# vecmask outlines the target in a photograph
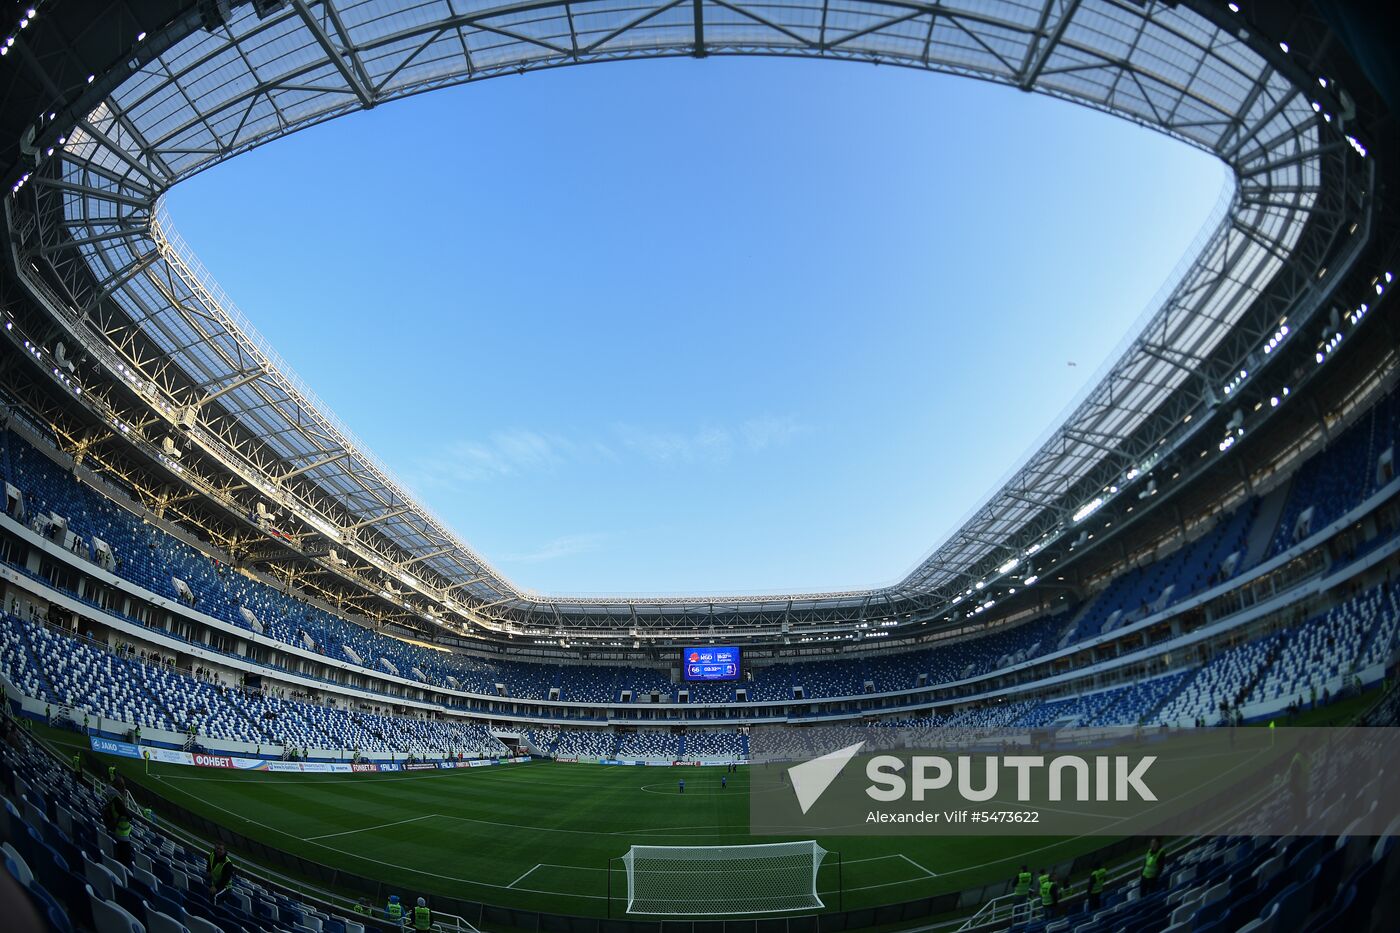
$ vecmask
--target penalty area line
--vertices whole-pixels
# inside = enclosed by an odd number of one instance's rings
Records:
[[[509,884],[505,886],[507,889],[514,888],[515,885],[522,881],[536,870],[542,867],[543,863],[537,863],[522,874]]]
[[[937,873],[930,870],[918,862],[903,853],[897,853],[897,856],[914,867],[924,872],[927,877],[937,877]]]
[[[440,814],[427,814],[419,816],[376,825],[314,836],[306,837],[307,841],[311,841],[373,831],[399,825],[402,825],[427,819],[437,818]]]

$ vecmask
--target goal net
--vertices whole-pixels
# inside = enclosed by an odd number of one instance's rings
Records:
[[[669,846],[633,845],[623,858],[627,879],[627,912],[638,914],[706,916],[740,915],[818,909],[824,906],[817,892],[817,873],[826,851],[813,840],[769,844],[722,846]]]

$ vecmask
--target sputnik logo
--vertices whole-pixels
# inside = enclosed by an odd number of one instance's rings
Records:
[[[791,767],[787,770],[803,815],[807,813],[866,742],[862,741]]]

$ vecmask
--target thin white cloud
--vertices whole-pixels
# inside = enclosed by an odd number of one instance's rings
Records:
[[[725,462],[740,452],[758,452],[786,445],[806,429],[792,416],[763,415],[745,420],[733,428],[722,426],[707,426],[689,432],[649,430],[630,425],[618,425],[615,429],[621,445],[651,461],[663,463]]]
[[[687,432],[650,430],[630,425],[616,425],[614,431],[620,444],[625,449],[649,461],[660,463],[688,463],[702,460],[710,462],[725,462],[732,456],[734,445],[734,434],[726,428],[713,426]]]
[[[448,486],[474,482],[555,467],[573,458],[575,445],[566,439],[523,429],[495,433],[485,441],[455,441],[438,451],[418,460],[410,474],[424,486]]]
[[[536,564],[597,550],[607,538],[607,534],[597,533],[566,535],[554,538],[527,552],[504,555],[499,560],[504,564]]]
[[[412,485],[428,488],[454,487],[529,473],[537,473],[581,463],[623,464],[630,459],[659,464],[722,464],[742,453],[757,453],[785,446],[806,430],[794,417],[765,415],[747,419],[734,426],[706,425],[690,430],[658,430],[630,424],[615,424],[600,437],[576,439],[524,429],[497,432],[483,441],[458,440],[419,458],[407,472]]]
[[[740,429],[742,436],[750,449],[758,451],[787,444],[806,430],[797,420],[789,416],[762,416],[744,421]]]

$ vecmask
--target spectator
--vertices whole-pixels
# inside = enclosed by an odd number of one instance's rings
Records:
[[[210,854],[208,860],[208,873],[210,893],[211,898],[216,901],[230,889],[236,874],[236,870],[229,856],[223,843],[218,843]]]
[[[432,928],[432,922],[431,911],[426,905],[425,899],[421,896],[417,898],[416,906],[413,911],[412,928],[416,931],[430,931]]]
[[[113,775],[110,791],[103,812],[104,824],[114,840],[114,858],[128,867],[133,866],[133,854],[131,842],[132,827],[125,783],[121,775]]]
[[[1102,904],[1102,896],[1105,888],[1108,873],[1101,860],[1097,860],[1090,873],[1087,891],[1086,912],[1093,912],[1099,910]]]
[[[1159,889],[1165,864],[1165,854],[1159,838],[1154,837],[1151,841],[1145,857],[1141,873],[1140,889],[1143,897],[1149,896]]]
[[[1056,915],[1059,901],[1059,887],[1058,883],[1052,874],[1047,872],[1042,874],[1039,889],[1040,901],[1045,919]]]
[[[1023,897],[1029,897],[1030,895],[1033,876],[1025,864],[1022,864],[1018,873],[1015,879],[1015,885],[1013,889],[1013,894]]]
[[[1306,748],[1299,748],[1292,757],[1287,775],[1291,806],[1295,827],[1301,830],[1309,815],[1310,765]]]

